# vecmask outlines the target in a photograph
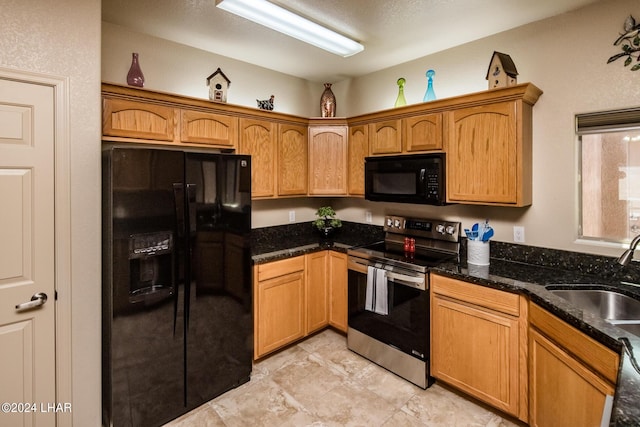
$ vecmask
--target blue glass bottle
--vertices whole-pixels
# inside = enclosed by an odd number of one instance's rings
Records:
[[[423,99],[424,102],[435,100],[436,100],[436,96],[433,87],[433,78],[435,75],[435,71],[431,69],[426,72],[426,76],[428,81],[427,89]]]
[[[407,103],[404,94],[404,86],[406,82],[407,81],[403,78],[399,78],[397,81],[398,89],[398,95],[396,100],[394,106],[395,107],[405,106]]]

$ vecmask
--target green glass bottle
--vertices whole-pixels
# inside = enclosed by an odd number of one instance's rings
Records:
[[[403,78],[399,78],[397,81],[398,89],[398,95],[396,100],[394,106],[395,107],[405,106],[407,103],[404,94],[404,86],[406,82],[407,81]]]

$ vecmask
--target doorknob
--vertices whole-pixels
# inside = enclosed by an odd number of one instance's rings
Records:
[[[29,302],[22,303],[15,306],[16,311],[21,311],[26,310],[44,305],[47,301],[47,297],[46,293],[41,292],[34,294]]]

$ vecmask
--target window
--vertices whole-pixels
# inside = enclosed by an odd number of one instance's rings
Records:
[[[576,115],[576,126],[579,139],[580,173],[579,182],[580,204],[580,225],[579,234],[581,238],[603,240],[613,242],[625,242],[640,233],[640,108]]]

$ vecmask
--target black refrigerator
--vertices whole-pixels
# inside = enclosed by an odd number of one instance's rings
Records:
[[[251,227],[251,176],[250,157],[243,155],[189,152],[165,149],[111,146],[103,150],[103,237],[102,347],[103,426],[159,426],[249,380],[252,366],[253,336],[250,239]]]

